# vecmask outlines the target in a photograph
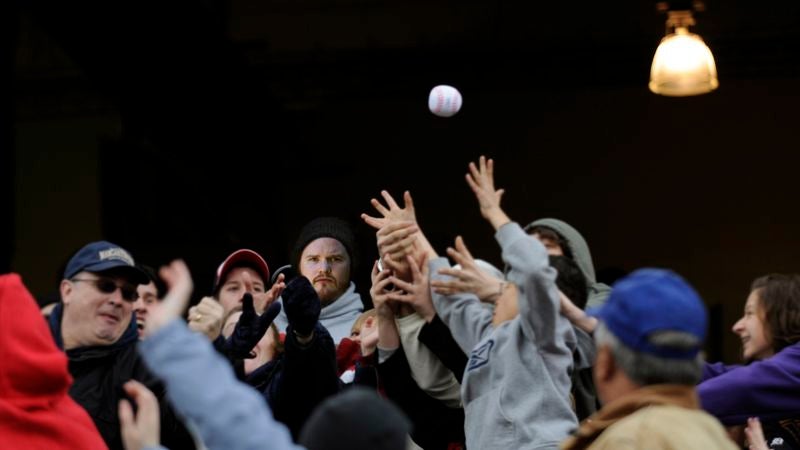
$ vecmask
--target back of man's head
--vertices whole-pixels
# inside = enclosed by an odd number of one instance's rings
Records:
[[[698,383],[701,373],[701,361],[699,353],[706,335],[707,320],[705,306],[697,293],[686,281],[672,271],[657,269],[641,269],[616,283],[607,303],[602,307],[588,313],[600,319],[600,325],[594,334],[598,347],[606,345],[610,348],[616,364],[635,383],[642,386],[662,383],[692,385]]]
[[[376,391],[363,388],[355,387],[326,400],[318,407],[307,421],[300,434],[298,443],[310,450],[331,450],[343,448],[350,450],[406,450],[411,425],[405,415],[393,404],[377,395]]]

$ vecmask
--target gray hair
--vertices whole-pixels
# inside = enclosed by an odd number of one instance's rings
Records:
[[[642,386],[657,384],[677,384],[695,386],[702,378],[702,357],[699,353],[694,359],[678,359],[661,357],[633,350],[618,339],[601,321],[594,333],[595,342],[598,348],[603,345],[607,345],[611,351],[615,362],[632,381]],[[696,348],[698,344],[697,338],[689,333],[675,331],[665,331],[655,333],[648,338],[649,343],[676,349],[687,349]]]

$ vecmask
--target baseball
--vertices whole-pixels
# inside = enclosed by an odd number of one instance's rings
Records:
[[[462,105],[462,97],[459,91],[454,87],[447,85],[438,85],[430,91],[428,105],[431,112],[437,116],[442,117],[450,117],[456,114],[460,109]]]

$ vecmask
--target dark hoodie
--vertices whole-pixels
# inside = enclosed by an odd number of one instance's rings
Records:
[[[184,427],[175,417],[170,407],[166,404],[164,388],[145,366],[136,350],[138,334],[135,320],[131,320],[130,325],[119,339],[113,345],[84,347],[67,350],[66,354],[69,362],[69,371],[75,379],[69,391],[70,396],[82,406],[90,415],[106,443],[112,449],[123,449],[118,416],[118,404],[120,399],[126,397],[121,385],[129,380],[134,379],[146,385],[159,398],[161,417],[161,442],[168,448],[194,448],[193,441]],[[52,336],[59,348],[63,348],[61,325],[63,304],[59,303],[52,311],[49,320]]]
[[[538,226],[550,228],[562,236],[566,241],[572,253],[575,262],[581,270],[586,278],[587,282],[588,293],[586,309],[601,306],[605,303],[612,289],[607,285],[597,282],[594,268],[588,245],[582,235],[574,228],[568,224],[560,220],[551,218],[544,218],[532,222],[525,226],[524,230],[528,232],[533,228]]]
[[[3,449],[82,449],[91,450],[107,448],[89,415],[67,393],[73,379],[67,370],[67,358],[53,343],[45,322],[31,294],[27,291],[18,274],[0,275],[0,444]]]

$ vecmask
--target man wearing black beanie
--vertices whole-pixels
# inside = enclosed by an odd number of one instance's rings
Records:
[[[352,229],[346,221],[333,217],[321,217],[313,220],[304,226],[299,235],[292,252],[291,261],[299,275],[308,278],[319,296],[322,308],[319,318],[320,323],[329,331],[337,346],[342,338],[349,336],[352,324],[363,310],[363,304],[350,277],[356,264],[355,238]],[[283,331],[288,323],[284,310],[273,322]]]

